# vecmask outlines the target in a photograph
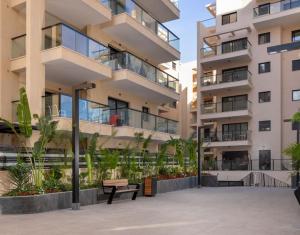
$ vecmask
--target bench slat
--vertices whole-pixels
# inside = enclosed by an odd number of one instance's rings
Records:
[[[121,187],[128,186],[128,179],[120,179],[116,180],[104,180],[103,182],[103,186],[107,186],[112,187],[112,186]]]

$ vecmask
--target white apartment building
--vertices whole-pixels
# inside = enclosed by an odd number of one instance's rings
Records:
[[[279,171],[291,169],[291,162],[281,153],[290,144],[296,142],[296,132],[291,123],[283,121],[291,118],[300,108],[300,18],[300,0],[275,1],[257,0],[217,0],[214,3],[207,5],[207,10],[212,14],[212,19],[204,21],[198,23],[198,125],[202,126],[203,147],[211,149],[205,160],[217,160],[217,166],[213,167],[218,170],[270,170]],[[268,47],[286,44],[296,47],[298,44],[298,49],[284,53],[268,53]]]

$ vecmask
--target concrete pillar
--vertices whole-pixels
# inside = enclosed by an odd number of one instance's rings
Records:
[[[45,11],[45,0],[26,0],[26,34],[27,32],[26,41],[26,88],[28,96],[29,103],[31,110],[32,114],[42,114],[42,97],[45,91],[45,67],[42,63],[41,57],[42,39],[42,29],[44,21]]]

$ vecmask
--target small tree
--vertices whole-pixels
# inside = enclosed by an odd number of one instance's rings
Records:
[[[294,169],[297,173],[297,186],[299,186],[299,180],[300,162],[300,144],[298,143],[294,143],[290,145],[284,150],[284,154],[291,157],[292,159]],[[300,122],[300,112],[298,112],[294,114],[292,120],[293,123],[297,123],[299,126]]]

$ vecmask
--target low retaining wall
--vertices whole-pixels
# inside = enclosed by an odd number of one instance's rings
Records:
[[[0,197],[0,214],[25,214],[38,213],[62,209],[72,208],[72,192],[68,192],[63,192],[40,195],[27,196],[9,197]],[[157,182],[157,193],[163,193],[197,187],[197,177],[188,177],[186,178],[175,179],[167,180],[162,180]],[[84,206],[102,203],[106,202],[108,198],[108,195],[104,195],[102,189],[97,189],[96,188],[92,189],[80,190],[80,202],[81,206]],[[132,196],[132,194],[123,194],[121,195],[116,195],[116,198],[123,199],[130,199]],[[143,185],[141,185],[139,190],[138,196],[143,196]]]
[[[161,180],[157,182],[157,193],[163,193],[180,190],[196,187],[197,185],[197,177],[187,177],[185,178],[173,179],[165,180]]]

